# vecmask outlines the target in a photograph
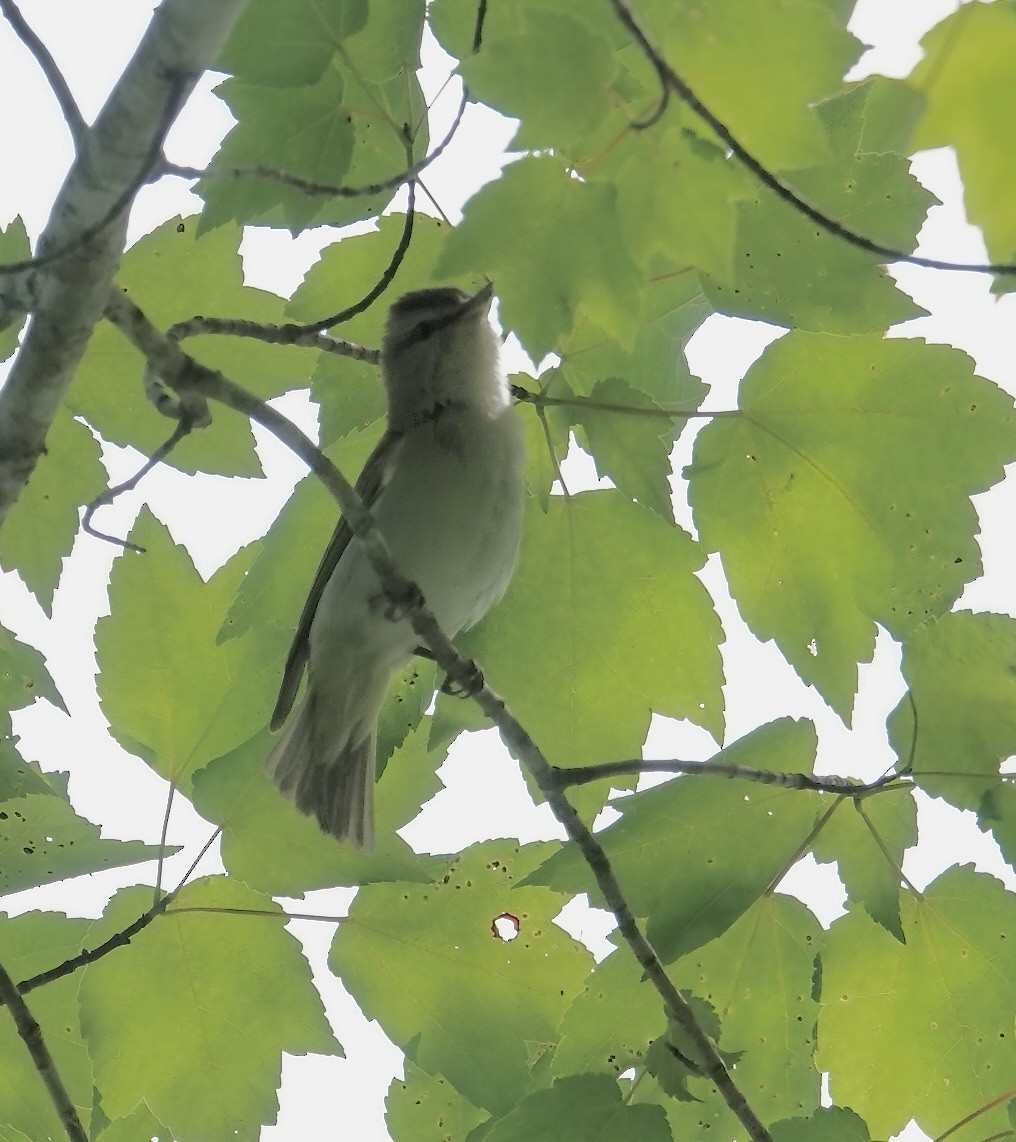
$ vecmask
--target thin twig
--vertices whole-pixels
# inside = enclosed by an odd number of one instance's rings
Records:
[[[85,949],[54,967],[18,983],[17,990],[23,995],[73,973],[81,968],[101,959],[112,951],[128,945],[133,937],[149,925],[154,919],[163,914],[189,880],[198,865],[222,831],[218,827],[206,842],[175,888],[124,929],[114,934],[94,948]]]
[[[416,181],[410,181],[408,185],[408,200],[403,229],[399,242],[385,270],[377,282],[365,296],[352,305],[331,316],[298,326],[300,330],[308,332],[321,331],[349,320],[353,317],[366,311],[388,288],[399,269],[408,251],[412,236],[415,213],[415,199]]]
[[[196,362],[159,332],[127,296],[114,289],[105,313],[143,354],[162,379],[182,393],[191,392],[224,403],[264,426],[306,463],[336,499],[351,530],[357,538],[395,612],[405,616],[417,636],[449,678],[459,685],[497,726],[513,754],[522,760],[542,791],[557,818],[591,870],[621,934],[645,974],[660,995],[668,1013],[688,1035],[702,1059],[702,1071],[712,1082],[754,1142],[771,1142],[771,1137],[733,1080],[717,1048],[699,1024],[687,1000],[676,987],[635,918],[602,846],[558,787],[554,771],[530,735],[508,709],[504,700],[481,681],[477,665],[460,654],[426,606],[419,588],[400,573],[368,509],[345,478],[307,436],[278,411],[231,382],[220,373]]]
[[[902,262],[936,270],[1012,275],[1016,274],[1016,263],[958,263],[923,257],[880,243],[844,225],[807,202],[795,190],[767,168],[734,136],[726,125],[705,105],[652,44],[622,0],[608,0],[619,20],[629,32],[661,79],[716,135],[750,172],[782,200],[827,232],[858,248],[891,262]],[[654,123],[659,116],[653,115],[647,122]],[[642,124],[633,124],[638,130]]]
[[[638,406],[600,401],[585,397],[554,397],[541,392],[535,393],[517,384],[512,384],[510,388],[511,394],[519,402],[531,404],[538,408],[542,406],[573,407],[613,413],[668,419],[707,419],[744,416],[741,409],[709,411],[705,410],[676,410],[659,407]]]
[[[159,855],[157,863],[156,882],[153,893],[153,905],[158,902],[161,893],[168,833],[172,808],[177,788],[175,782],[170,781],[159,842]]]
[[[309,196],[323,196],[337,198],[348,198],[375,195],[401,186],[417,179],[419,175],[445,151],[457,133],[469,100],[468,91],[463,87],[460,104],[451,126],[442,141],[419,162],[409,164],[405,169],[379,182],[352,187],[317,182],[292,173],[258,164],[223,167],[196,168],[163,162],[159,174],[189,179],[258,177],[291,187]]]
[[[180,342],[193,336],[210,335],[235,336],[259,340],[267,343],[305,347],[376,365],[380,360],[379,350],[333,337],[316,329],[290,323],[278,325],[263,324],[245,319],[196,316],[172,325],[166,335]]]
[[[106,490],[90,502],[85,510],[82,522],[82,529],[88,534],[94,537],[140,554],[145,552],[144,548],[130,541],[122,539],[97,530],[91,524],[91,519],[98,508],[110,504],[120,495],[134,489],[143,477],[164,459],[173,449],[180,440],[192,430],[192,421],[185,416],[179,423],[173,433],[132,477],[120,484]]]
[[[55,60],[44,43],[27,22],[13,0],[0,0],[0,10],[15,33],[36,60],[55,97],[66,122],[77,153],[82,151],[88,128],[66,81]]]
[[[732,778],[786,788],[848,795],[859,798],[885,789],[898,779],[898,774],[889,774],[869,783],[856,782],[852,779],[833,775],[818,777],[808,774],[764,770],[716,761],[650,760],[630,759],[572,768],[554,767],[555,778],[560,788],[579,786],[603,779],[647,773],[673,773]]]
[[[9,1010],[18,1032],[49,1094],[67,1137],[73,1142],[88,1142],[88,1137],[46,1045],[40,1026],[32,1015],[19,990],[3,966],[0,964],[0,1000]]]
[[[855,807],[880,852],[898,878],[913,895],[919,900],[924,900],[924,895],[909,879],[890,851],[861,803],[858,802]]]
[[[957,1131],[981,1115],[1016,1096],[1016,1087],[1005,1092],[986,1103],[968,1115],[941,1134],[937,1136],[934,1142],[943,1142]],[[992,1142],[992,1139],[1001,1139],[1011,1137],[1016,1137],[1016,1131],[1009,1130],[992,1136],[982,1142]]]

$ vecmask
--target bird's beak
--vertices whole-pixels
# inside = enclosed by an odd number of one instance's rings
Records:
[[[479,311],[484,312],[489,310],[493,298],[494,288],[492,283],[489,282],[465,302],[461,312],[463,316]]]

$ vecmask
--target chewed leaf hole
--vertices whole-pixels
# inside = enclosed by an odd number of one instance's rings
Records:
[[[520,923],[518,917],[506,912],[494,918],[491,923],[491,930],[493,937],[504,942],[510,942],[518,937],[520,929]]]

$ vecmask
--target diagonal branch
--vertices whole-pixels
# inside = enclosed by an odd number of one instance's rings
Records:
[[[88,1142],[88,1138],[43,1037],[40,1027],[21,995],[18,988],[4,968],[0,964],[0,998],[10,1011],[18,1033],[25,1045],[48,1092],[68,1138],[73,1142]]]
[[[38,247],[43,261],[59,250],[61,254],[37,284],[37,302],[32,320],[0,398],[0,524],[24,487],[45,447],[46,435],[103,309],[123,246],[127,213],[133,193],[145,178],[173,118],[199,77],[215,58],[247,0],[164,0],[90,132],[88,150],[77,159],[64,182]]]
[[[96,947],[83,949],[74,956],[52,968],[20,982],[16,986],[17,994],[24,995],[40,987],[71,974],[91,963],[98,961],[115,949],[129,945],[131,939],[161,915],[165,913],[187,883],[201,861],[220,834],[221,829],[217,828],[203,846],[175,888],[153,903],[151,907],[125,928],[113,934]],[[6,997],[0,995],[0,1007],[7,1003]]]
[[[679,97],[692,112],[708,126],[747,170],[781,199],[824,230],[847,243],[890,262],[902,262],[926,268],[950,271],[988,273],[1008,276],[1016,275],[1016,263],[959,263],[923,257],[882,244],[850,228],[813,206],[788,184],[767,168],[735,137],[727,126],[702,102],[688,84],[671,66],[649,39],[623,0],[607,0],[620,22],[630,34],[657,74],[663,90],[659,105],[647,119],[630,125],[638,131],[657,122],[665,112],[671,92]]]
[[[673,773],[723,777],[794,789],[843,794],[859,798],[886,788],[899,781],[899,773],[890,773],[870,783],[861,783],[849,778],[831,775],[822,777],[801,773],[764,770],[711,760],[701,761],[631,759],[570,768],[552,767],[559,789],[577,786],[612,777],[637,775],[643,773]]]
[[[30,26],[13,0],[0,0],[0,11],[18,37],[36,60],[59,105],[71,135],[77,153],[82,151],[88,128],[66,81],[55,60],[45,44]]]
[[[375,365],[381,360],[379,350],[343,340],[304,326],[291,323],[276,325],[266,324],[244,319],[195,316],[172,326],[166,335],[179,342],[193,336],[214,335],[245,337],[275,344],[306,347]]]
[[[555,772],[526,730],[510,711],[503,699],[483,682],[475,663],[461,655],[427,608],[419,588],[400,573],[362,500],[325,455],[288,419],[223,376],[193,360],[155,328],[140,309],[125,295],[113,290],[105,314],[147,358],[152,368],[181,393],[194,392],[229,406],[261,424],[298,455],[321,480],[339,504],[344,517],[361,544],[391,605],[409,621],[418,637],[450,679],[459,685],[497,726],[508,745],[533,776],[561,824],[588,864],[627,944],[662,999],[668,1013],[692,1040],[702,1060],[702,1072],[712,1081],[753,1142],[772,1142],[769,1134],[733,1080],[712,1041],[698,1023],[691,1008],[667,974],[662,962],[638,924],[603,849],[558,785]]]

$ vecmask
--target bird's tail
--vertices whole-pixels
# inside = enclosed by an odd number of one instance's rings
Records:
[[[347,720],[353,713],[348,702],[335,704],[347,707],[345,720],[341,709],[321,709],[321,696],[311,687],[266,761],[264,767],[284,795],[292,799],[300,812],[316,818],[322,830],[369,852],[373,847],[373,813],[377,715],[384,697],[386,676],[382,675],[366,688],[357,687],[359,700],[356,721]]]

